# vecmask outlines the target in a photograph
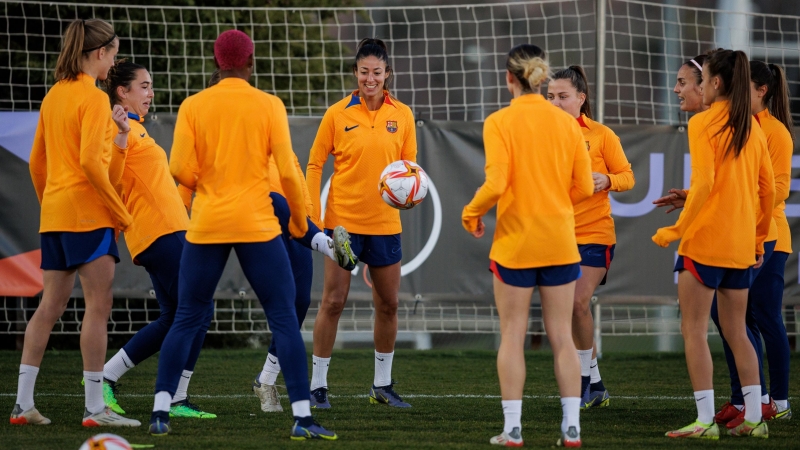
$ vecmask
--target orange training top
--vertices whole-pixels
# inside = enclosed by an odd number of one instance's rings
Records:
[[[322,168],[331,153],[334,157],[334,170],[327,199],[324,227],[331,229],[339,225],[344,226],[351,233],[374,235],[390,235],[400,233],[402,229],[398,210],[387,205],[381,198],[378,188],[380,175],[387,165],[400,159],[416,162],[417,147],[415,121],[410,108],[384,92],[384,104],[376,111],[369,111],[364,100],[355,92],[330,107],[324,115],[310,153],[306,174],[309,192],[314,208],[311,218],[319,227],[321,211],[320,193],[322,182]]]
[[[277,193],[285,197],[284,191],[280,181],[280,173],[277,164],[272,156],[269,161],[270,179],[270,191]],[[311,198],[308,192],[307,182],[305,184],[305,177],[296,155],[294,158],[294,163],[300,177],[303,181],[302,186],[305,204],[304,214],[310,217],[313,212],[313,203],[311,202]]]
[[[611,186],[607,189],[596,193],[587,199],[575,205],[576,238],[578,244],[593,244],[612,245],[616,243],[615,229],[609,197],[609,191],[621,192],[632,189],[635,183],[634,175],[630,164],[625,155],[618,136],[608,127],[587,117],[582,114],[577,120],[580,125],[591,162],[592,172],[600,173],[608,176]]]
[[[581,261],[576,242],[573,205],[590,197],[594,187],[591,174],[591,165],[584,138],[575,119],[537,94],[527,94],[512,100],[510,105],[490,115],[485,122],[483,132],[486,155],[486,180],[462,214],[462,224],[470,232],[477,228],[478,220],[497,202],[497,221],[490,259],[508,268],[519,269],[571,264]]]
[[[113,140],[118,131],[112,119],[108,95],[95,86],[95,79],[84,73],[80,73],[75,81],[58,81],[43,99],[29,163],[31,176],[41,207],[40,232],[82,232],[105,228],[126,228],[133,220],[110,182],[108,171],[112,153]]]
[[[126,243],[133,259],[152,244],[159,237],[179,231],[187,230],[189,223],[187,209],[181,194],[191,196],[191,191],[183,186],[177,186],[170,173],[166,153],[148,134],[136,115],[129,113],[129,122],[131,129],[128,135],[127,152],[116,152],[120,157],[114,156],[109,173],[128,210],[133,216],[133,223],[125,232]]]
[[[279,222],[275,216],[270,198],[269,159],[273,154],[278,167],[282,185],[292,212],[290,227],[293,236],[300,238],[307,230],[302,183],[295,166],[295,156],[292,150],[287,116],[284,104],[279,98],[252,87],[247,81],[239,78],[224,78],[217,84],[185,99],[179,108],[170,160],[170,169],[173,176],[179,183],[196,192],[192,207],[192,215],[186,238],[190,243],[240,243],[269,241],[281,233]]]
[[[777,204],[772,214],[777,231],[777,240],[775,251],[792,253],[791,238],[791,233],[785,213],[785,201],[790,193],[790,185],[793,144],[792,137],[787,128],[777,119],[769,113],[768,109],[764,109],[755,116],[766,136],[767,145],[775,178],[775,200]]]
[[[706,111],[697,114],[689,120],[689,140],[692,170],[690,189],[683,211],[675,225],[658,229],[652,240],[664,248],[671,242],[680,239],[678,254],[705,265],[725,268],[744,269],[756,263],[755,255],[764,253],[763,245],[769,230],[774,203],[775,189],[773,172],[765,138],[754,118],[752,118],[751,133],[739,156],[735,158],[733,153],[725,156],[726,143],[732,136],[731,130],[717,134],[729,117],[729,101],[717,101]]]

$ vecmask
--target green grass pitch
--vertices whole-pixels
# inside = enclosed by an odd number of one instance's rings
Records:
[[[488,439],[503,428],[494,351],[425,351],[397,350],[394,362],[395,389],[414,406],[409,410],[394,410],[382,405],[370,405],[367,396],[373,373],[373,354],[371,350],[336,350],[329,373],[332,409],[314,413],[320,423],[340,434],[339,442],[296,442],[288,440],[291,420],[289,400],[283,395],[284,413],[263,413],[250,387],[253,378],[260,370],[267,352],[263,350],[203,350],[189,389],[192,401],[220,417],[216,419],[172,419],[173,435],[157,438],[146,434],[150,414],[157,359],[151,358],[122,378],[119,404],[144,425],[136,429],[84,429],[80,424],[83,408],[83,389],[80,384],[82,360],[78,351],[51,351],[46,354],[37,383],[37,408],[54,422],[48,426],[24,426],[0,425],[0,449],[77,449],[86,438],[100,432],[114,432],[137,444],[154,445],[154,449],[234,449],[329,448],[352,449],[426,448],[489,449]],[[608,354],[599,365],[612,397],[610,407],[581,414],[582,436],[584,448],[671,448],[676,446],[703,448],[799,448],[800,418],[769,422],[770,436],[767,440],[722,436],[719,442],[676,441],[663,437],[665,431],[691,423],[696,414],[683,354]],[[559,435],[561,411],[552,368],[552,354],[545,352],[527,353],[527,379],[523,409],[523,435],[526,447],[553,447]],[[1,396],[9,414],[13,406],[20,352],[0,351]],[[715,355],[716,407],[721,406],[729,390],[727,372],[722,355]],[[796,395],[800,380],[800,371],[792,370],[790,395]],[[792,355],[792,367],[798,367],[800,356]]]

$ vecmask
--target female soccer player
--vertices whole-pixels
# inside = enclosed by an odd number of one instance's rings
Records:
[[[376,187],[381,173],[388,164],[400,159],[415,161],[417,149],[414,118],[410,109],[391,95],[388,90],[392,74],[386,45],[380,39],[363,39],[359,44],[352,70],[358,82],[358,90],[329,108],[323,118],[310,153],[307,169],[307,181],[314,208],[313,221],[320,225],[320,190],[323,165],[330,155],[334,155],[334,172],[328,197],[324,226],[329,232],[337,226],[345,226],[350,233],[353,253],[368,266],[372,277],[375,309],[375,371],[369,402],[404,408],[411,407],[394,391],[391,373],[397,329],[398,292],[400,283],[401,239],[401,225],[399,211],[383,203]],[[327,374],[339,321],[350,287],[351,274],[326,259],[322,302],[315,322],[313,344],[312,404],[318,408],[329,408]]]
[[[106,405],[119,414],[126,414],[116,400],[117,382],[126,372],[158,351],[173,321],[178,302],[178,273],[181,255],[189,222],[187,211],[191,201],[191,191],[183,186],[177,186],[170,173],[166,153],[149,135],[142,124],[149,110],[153,96],[152,78],[144,66],[122,60],[116,63],[103,83],[113,106],[118,105],[127,111],[127,120],[131,131],[128,135],[126,149],[115,152],[108,172],[134,222],[125,232],[125,239],[134,263],[143,266],[150,276],[161,311],[159,318],[138,331],[104,367],[104,398]],[[196,336],[170,409],[170,417],[215,418],[214,414],[204,412],[189,401],[186,393],[207,329],[207,323]]]
[[[253,70],[254,43],[246,34],[237,30],[228,30],[219,35],[214,45],[215,62],[219,68],[221,80],[217,86],[200,92],[184,100],[179,110],[169,168],[177,181],[197,193],[192,205],[192,215],[181,259],[179,277],[179,302],[174,322],[164,341],[160,355],[155,400],[150,425],[150,434],[163,435],[170,432],[168,411],[193,342],[213,310],[213,295],[232,248],[236,251],[242,269],[261,302],[277,344],[277,352],[282,362],[295,421],[291,434],[292,439],[322,438],[335,440],[337,436],[314,422],[310,412],[306,355],[294,308],[295,292],[290,264],[270,198],[269,157],[275,157],[284,191],[292,212],[289,226],[292,236],[301,238],[307,230],[302,183],[295,166],[285,106],[278,98],[252,87],[248,82]]]
[[[119,41],[111,25],[99,19],[73,21],[67,28],[55,71],[55,83],[43,100],[30,160],[31,175],[41,206],[41,239],[44,288],[42,299],[27,328],[20,368],[17,400],[10,419],[11,424],[49,424],[50,420],[42,416],[34,407],[33,392],[36,379],[52,328],[66,308],[77,272],[84,292],[85,312],[81,329],[81,340],[85,385],[84,426],[139,426],[141,422],[123,418],[106,407],[103,398],[102,368],[107,344],[107,323],[112,303],[112,285],[115,263],[119,261],[114,229],[126,229],[133,220],[109,181],[108,166],[113,146],[125,148],[129,129],[123,108],[109,111],[108,97],[94,85],[96,81],[105,79],[117,53]]]
[[[763,266],[758,269],[749,292],[747,318],[747,324],[758,356],[762,387],[762,415],[764,420],[792,417],[788,402],[789,364],[789,344],[781,312],[784,283],[784,271],[787,258],[791,251],[791,234],[784,210],[789,191],[793,146],[792,125],[787,84],[783,70],[779,66],[758,61],[751,61],[751,111],[765,135],[775,178],[776,206],[772,213],[775,226],[771,228],[765,244],[765,256]],[[729,347],[724,339],[727,364],[730,372],[732,397],[715,416],[715,421],[720,424],[727,424],[727,428],[736,428],[744,419],[744,401],[738,373]],[[762,335],[767,350],[770,378],[770,394],[767,394],[763,371]],[[718,324],[717,309],[712,308],[712,316]]]
[[[769,230],[775,192],[773,174],[765,139],[760,131],[752,129],[754,120],[750,113],[750,70],[746,55],[742,51],[717,50],[710,53],[703,66],[703,98],[709,109],[689,120],[689,138],[692,161],[692,179],[685,207],[675,225],[659,229],[652,241],[663,247],[676,240],[681,240],[675,270],[679,272],[678,290],[681,312],[681,328],[684,339],[687,364],[694,392],[698,414],[696,421],[685,427],[665,434],[671,438],[719,438],[719,430],[714,421],[714,398],[711,357],[707,341],[708,320],[715,291],[718,297],[720,324],[734,355],[742,382],[747,411],[743,423],[728,432],[732,435],[766,437],[769,431],[761,416],[759,378],[756,353],[746,334],[745,314],[753,264],[760,265],[764,252],[764,241]]]
[[[547,96],[551,103],[575,117],[580,125],[592,165],[594,186],[594,195],[588,199],[575,205],[575,216],[576,236],[581,259],[581,276],[576,282],[572,324],[572,332],[581,365],[581,409],[608,406],[609,396],[600,376],[593,339],[594,331],[590,302],[595,289],[605,283],[608,270],[614,255],[616,239],[608,191],[620,192],[632,189],[635,183],[634,174],[621,146],[619,139],[610,128],[592,120],[588,83],[584,70],[579,66],[571,66],[566,69],[556,72],[549,83]]]
[[[486,180],[461,215],[464,227],[478,239],[484,234],[485,227],[481,217],[498,203],[496,229],[490,256],[490,269],[494,274],[494,294],[501,326],[501,342],[497,362],[505,420],[504,431],[490,440],[492,444],[515,447],[523,445],[521,430],[522,395],[525,379],[524,343],[527,330],[531,295],[535,286],[539,285],[545,328],[554,352],[555,372],[560,391],[563,416],[558,446],[581,447],[579,418],[580,398],[580,365],[571,331],[572,314],[576,280],[581,276],[580,257],[575,236],[574,205],[589,198],[595,190],[585,140],[575,119],[547,102],[540,94],[540,86],[547,78],[549,70],[543,49],[524,43],[511,49],[506,62],[506,83],[513,97],[511,105],[492,114],[486,120],[483,133],[486,152]]]

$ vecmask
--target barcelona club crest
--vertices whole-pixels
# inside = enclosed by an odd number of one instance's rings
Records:
[[[387,131],[391,133],[395,133],[398,129],[397,125],[397,121],[387,121],[386,126]]]

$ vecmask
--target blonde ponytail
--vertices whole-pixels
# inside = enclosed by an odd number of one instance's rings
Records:
[[[533,88],[539,86],[549,78],[549,67],[546,61],[539,57],[535,57],[525,62],[525,69],[522,76],[528,81],[529,85]]]
[[[532,92],[548,79],[550,72],[546,57],[545,51],[535,45],[527,44],[522,44],[510,49],[506,63],[506,68],[520,83],[524,92],[528,93]]]

